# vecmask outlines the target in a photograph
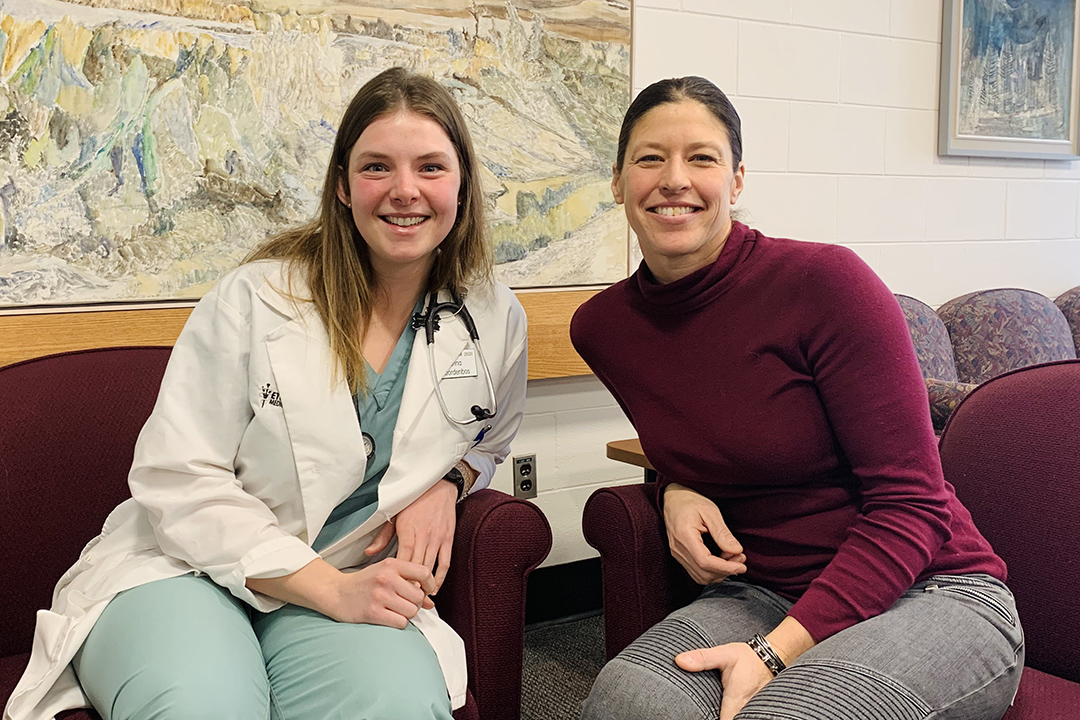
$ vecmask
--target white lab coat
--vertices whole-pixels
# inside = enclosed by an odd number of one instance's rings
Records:
[[[139,436],[129,482],[133,497],[112,511],[100,535],[90,542],[55,588],[51,610],[39,610],[30,664],[5,708],[3,720],[44,720],[65,709],[88,706],[69,663],[109,601],[119,592],[144,583],[194,572],[203,573],[261,612],[275,610],[283,603],[247,589],[245,579],[281,576],[298,570],[319,555],[310,547],[333,508],[352,493],[364,476],[366,460],[358,419],[348,387],[335,368],[323,324],[309,303],[292,303],[283,265],[275,260],[247,264],[226,276],[194,309],[172,352],[154,411]],[[498,412],[480,443],[473,443],[481,427],[452,425],[445,418],[435,397],[424,332],[417,332],[394,434],[392,460],[378,488],[378,507],[371,518],[320,554],[338,568],[350,568],[385,557],[367,558],[362,554],[383,524],[416,499],[463,457],[480,473],[475,488],[488,485],[496,464],[504,459],[523,415],[527,371],[525,314],[511,290],[498,284],[472,289],[467,298],[498,397]],[[455,710],[464,703],[466,671],[463,642],[434,610],[422,610],[412,622],[425,634],[438,656]],[[482,369],[476,377],[449,377],[440,384],[449,409],[457,417],[469,417],[468,407],[489,402]],[[436,375],[441,378],[468,343],[468,334],[459,319],[444,313],[435,344]],[[290,292],[304,298],[307,286],[295,281]]]

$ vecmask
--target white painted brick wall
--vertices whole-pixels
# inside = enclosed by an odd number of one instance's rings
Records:
[[[537,459],[537,503],[551,523],[554,542],[552,551],[544,565],[560,564],[594,556],[595,552],[585,543],[581,529],[581,513],[585,502],[594,490],[600,487],[641,481],[643,474],[640,469],[607,459],[605,446],[608,441],[635,437],[635,432],[609,393],[594,376],[530,381],[522,429],[514,441],[510,457],[498,467],[491,487],[509,493],[513,493],[512,456],[535,454]]]
[[[634,0],[634,92],[660,78],[689,74],[705,75],[727,92],[743,118],[746,189],[740,204],[750,224],[776,235],[847,245],[863,257],[895,292],[909,294],[935,306],[969,290],[1008,286],[1032,289],[1053,297],[1080,283],[1080,162],[938,157],[936,149],[942,3],[938,0]],[[580,519],[582,504],[597,486],[641,480],[639,470],[605,459],[604,442],[634,435],[631,427],[600,383],[591,377],[530,382],[526,422],[512,452],[538,454],[540,503],[554,528],[555,546],[547,565],[593,556],[581,536]],[[496,475],[495,487],[510,491],[509,462]]]

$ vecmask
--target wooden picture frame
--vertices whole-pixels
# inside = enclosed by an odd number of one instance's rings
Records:
[[[1041,10],[1032,10],[1030,4],[1016,8],[989,0],[945,0],[943,20],[939,117],[939,155],[1069,160],[1080,156],[1080,0],[1050,0]]]

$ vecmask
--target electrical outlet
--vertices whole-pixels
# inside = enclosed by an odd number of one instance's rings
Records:
[[[537,466],[535,453],[534,455],[515,456],[513,460],[514,482],[514,493],[515,497],[527,499],[537,497]]]

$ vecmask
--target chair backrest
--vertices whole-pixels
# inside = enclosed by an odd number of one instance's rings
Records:
[[[1008,565],[1008,584],[1014,594],[1026,636],[1026,665],[1080,683],[1080,450],[1080,361],[1072,360],[1021,369],[995,378],[973,390],[954,412],[939,443],[944,474],[974,518],[975,524]]]
[[[1074,343],[1078,356],[1080,356],[1080,285],[1067,291],[1055,299],[1055,304],[1062,312],[1070,326],[1072,332]]]
[[[137,435],[153,408],[171,347],[127,347],[73,352],[39,358],[0,368],[0,576],[0,657],[30,651],[36,610],[49,606],[53,585],[78,556],[84,545],[99,533],[108,512],[129,495],[127,480]]]
[[[930,306],[912,297],[896,294],[896,298],[903,311],[924,378],[957,382],[958,377],[949,333],[941,319]]]
[[[971,383],[980,383],[1008,371],[1037,364],[1066,359],[1076,359],[1077,355],[1070,328],[1064,316],[1049,298],[1032,291],[1017,289],[994,289],[969,294],[953,299],[938,308],[937,313],[942,319],[950,335],[959,381]]]

